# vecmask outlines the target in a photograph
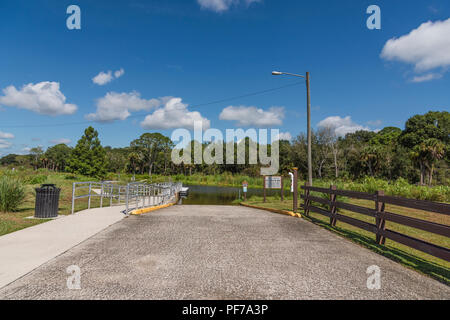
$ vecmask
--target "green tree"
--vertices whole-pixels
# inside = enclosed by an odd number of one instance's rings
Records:
[[[99,177],[101,178],[105,176],[107,171],[107,167],[106,154],[104,149],[101,145],[100,141],[98,137],[98,132],[91,126],[84,131],[84,134],[78,142],[76,146],[72,151],[69,158],[66,169],[69,172],[80,174],[88,176]]]
[[[53,170],[60,171],[64,171],[66,166],[67,160],[70,156],[71,148],[69,147],[65,144],[58,144],[54,146],[49,148],[46,150],[45,155],[48,161],[48,168]]]
[[[153,168],[157,159],[158,155],[165,150],[165,146],[171,143],[171,140],[167,137],[159,133],[144,133],[137,139],[131,142],[130,148],[139,150],[144,156],[145,161],[147,165],[149,176],[151,176]]]
[[[32,163],[36,171],[38,169],[41,162],[41,157],[42,157],[44,153],[42,147],[38,146],[40,147],[35,147],[30,150],[30,154],[31,154],[33,158]]]
[[[421,185],[425,183],[425,176],[428,170],[428,184],[432,180],[435,164],[438,161],[445,158],[447,149],[450,143],[450,112],[437,112],[431,111],[423,115],[416,115],[407,120],[405,125],[405,129],[402,133],[399,138],[401,145],[410,150],[410,155],[413,162],[419,169]]]

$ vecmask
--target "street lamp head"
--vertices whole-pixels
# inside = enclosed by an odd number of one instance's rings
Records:
[[[272,71],[272,75],[281,75],[284,73],[277,71]]]

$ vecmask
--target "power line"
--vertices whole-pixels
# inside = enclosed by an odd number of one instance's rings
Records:
[[[299,85],[305,82],[301,81],[278,87],[259,91],[254,92],[241,95],[213,101],[205,103],[194,105],[189,106],[189,108],[196,108],[226,102],[244,98],[263,94],[287,88]],[[31,128],[42,127],[56,127],[74,125],[83,125],[91,123],[105,124],[109,124],[118,120],[114,120],[110,122],[104,122],[92,120],[87,120],[85,121],[47,124],[33,124],[11,125],[0,125],[2,129],[3,128],[23,128],[27,127]],[[141,117],[148,115],[148,113],[136,114],[128,116],[127,119]],[[169,112],[173,112],[178,110],[182,110],[182,108],[170,110]]]

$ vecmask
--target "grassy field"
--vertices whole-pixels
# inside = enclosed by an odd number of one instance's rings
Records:
[[[387,239],[385,246],[378,245],[375,241],[375,236],[374,234],[339,221],[338,220],[336,228],[329,225],[329,218],[315,213],[310,212],[310,217],[302,217],[305,219],[354,242],[417,271],[432,277],[450,286],[450,263],[446,261]],[[445,247],[450,248],[450,238],[430,233],[409,227],[390,222],[386,222],[386,228]],[[442,224],[450,225],[450,216],[441,214],[426,212],[419,210],[405,208],[392,205],[386,205],[386,210],[395,213],[417,218]],[[281,201],[279,197],[269,197],[264,204],[262,197],[253,197],[244,202],[248,204],[270,208],[286,210],[292,210],[292,198]],[[340,210],[338,213],[374,224],[376,219],[360,214],[351,212],[347,210]],[[346,202],[353,204],[370,208],[374,208],[374,202],[366,200],[352,199],[345,199]],[[297,211],[303,214],[302,210]]]
[[[76,181],[92,181],[92,178],[80,176],[75,176],[70,174],[49,172],[43,170],[35,171],[28,170],[21,172],[15,172],[15,175],[23,181],[26,185],[26,196],[25,200],[17,212],[0,213],[0,236],[9,233],[48,221],[50,219],[28,219],[34,215],[35,201],[35,193],[34,188],[38,187],[43,183],[56,184],[61,190],[59,202],[59,215],[67,215],[71,213],[72,183]],[[76,201],[75,211],[79,211],[87,208],[87,199],[81,199]],[[90,205],[93,207],[99,207],[99,200],[95,197]],[[0,175],[6,173],[0,170]]]

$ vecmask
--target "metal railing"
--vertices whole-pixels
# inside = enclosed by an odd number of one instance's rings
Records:
[[[88,198],[88,209],[91,209],[91,200],[96,197],[100,197],[100,209],[104,206],[105,200],[109,202],[109,206],[118,205],[125,205],[125,214],[129,214],[130,211],[137,209],[161,205],[175,202],[182,187],[182,183],[161,183],[149,184],[142,182],[133,182],[126,185],[121,185],[114,181],[90,182],[74,182],[72,192],[72,215],[75,211],[75,200]]]

